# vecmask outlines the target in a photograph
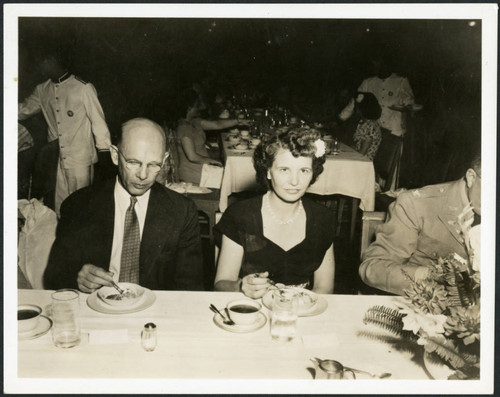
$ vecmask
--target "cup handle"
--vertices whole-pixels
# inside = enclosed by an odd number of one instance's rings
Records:
[[[345,374],[346,372],[350,372],[352,376],[352,380],[353,378],[355,381],[356,377],[355,373],[352,369],[346,368],[345,367],[343,373]]]

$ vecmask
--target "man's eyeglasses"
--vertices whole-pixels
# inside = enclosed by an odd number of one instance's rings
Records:
[[[125,161],[125,164],[127,169],[132,171],[136,171],[142,168],[143,163],[137,160],[127,159],[121,152],[118,148],[113,146],[115,148],[119,155],[121,155]],[[148,163],[147,166],[148,171],[154,173],[158,173],[161,169],[163,165],[163,161],[161,164],[157,163]]]

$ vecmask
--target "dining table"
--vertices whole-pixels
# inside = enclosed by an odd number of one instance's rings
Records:
[[[339,142],[339,153],[327,153],[324,169],[315,182],[308,188],[307,192],[319,195],[328,195],[339,194],[360,199],[359,207],[364,211],[373,211],[375,204],[375,170],[371,160],[344,143]],[[257,187],[256,174],[253,164],[253,149],[236,149],[229,139],[230,132],[221,133],[222,155],[225,165],[221,184],[219,208],[223,213],[228,205],[228,198],[232,193],[236,193],[253,190]]]
[[[310,358],[333,359],[347,366],[376,373],[390,373],[390,377],[383,380],[357,374],[357,380],[375,380],[383,382],[402,380],[430,380],[429,376],[423,366],[421,354],[405,346],[398,338],[384,330],[363,322],[365,311],[375,305],[395,306],[398,296],[318,295],[324,305],[321,312],[297,318],[297,336],[291,342],[275,342],[270,335],[270,311],[266,305],[262,305],[263,325],[251,332],[241,333],[232,332],[217,325],[216,316],[209,308],[210,303],[222,310],[232,300],[246,298],[239,292],[187,291],[149,291],[155,299],[151,305],[140,310],[124,314],[105,313],[89,307],[92,295],[80,293],[79,323],[81,330],[81,341],[79,345],[67,349],[54,346],[50,331],[34,339],[19,339],[17,349],[17,369],[19,378],[73,378],[200,379],[247,379],[314,380],[315,368]],[[42,314],[50,318],[52,290],[18,290],[18,304],[35,304],[43,308]],[[146,324],[151,322],[157,326],[157,345],[153,352],[141,348],[141,332]]]

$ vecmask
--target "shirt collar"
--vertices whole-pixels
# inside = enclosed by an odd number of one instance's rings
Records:
[[[117,176],[115,184],[114,192],[116,204],[121,211],[126,211],[130,204],[130,198],[131,196],[120,183]],[[147,192],[140,196],[135,196],[137,200],[136,206],[140,209],[144,211],[147,209],[151,188]]]

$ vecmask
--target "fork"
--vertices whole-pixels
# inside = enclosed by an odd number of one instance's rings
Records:
[[[215,313],[220,315],[223,320],[223,323],[227,325],[235,325],[235,324],[230,318],[228,319],[212,304],[210,304],[209,308]]]

